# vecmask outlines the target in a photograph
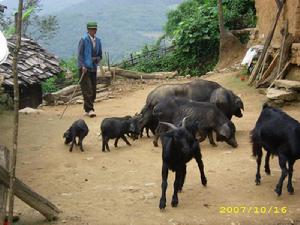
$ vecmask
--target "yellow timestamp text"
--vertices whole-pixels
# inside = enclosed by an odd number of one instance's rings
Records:
[[[219,208],[219,213],[222,214],[260,214],[264,215],[269,214],[286,214],[288,210],[288,207],[267,206],[222,206],[220,207]]]

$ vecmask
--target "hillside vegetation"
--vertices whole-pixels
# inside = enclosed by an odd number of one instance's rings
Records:
[[[177,70],[182,74],[200,75],[214,68],[215,65],[218,60],[219,46],[218,8],[217,5],[217,0],[186,0],[175,9],[168,13],[168,19],[164,29],[165,33],[164,36],[172,40],[172,45],[175,46],[174,50],[162,57],[154,54],[151,58],[146,59],[133,67],[126,65],[127,68],[145,72],[164,71]],[[255,27],[256,21],[254,2],[253,0],[223,0],[223,6],[225,23],[226,29],[240,29],[248,27]],[[159,47],[163,38],[156,45],[143,47],[143,53]],[[247,42],[247,36],[240,37],[241,42]]]
[[[50,14],[57,17],[60,28],[54,38],[46,43],[41,42],[47,49],[63,58],[69,58],[77,52],[77,45],[80,38],[86,30],[86,22],[92,20],[97,21],[100,26],[98,33],[102,40],[103,44],[103,50],[109,52],[113,62],[120,60],[127,54],[140,48],[146,43],[152,43],[163,32],[163,26],[167,19],[166,15],[168,11],[184,0],[92,0],[77,0],[73,1],[69,0],[65,1],[53,0],[42,0],[41,3],[43,6],[42,14]],[[15,7],[16,0],[6,0],[6,3],[10,9]]]

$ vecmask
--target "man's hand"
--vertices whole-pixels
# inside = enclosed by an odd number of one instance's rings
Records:
[[[87,68],[86,67],[82,67],[82,72],[84,75],[87,71]]]

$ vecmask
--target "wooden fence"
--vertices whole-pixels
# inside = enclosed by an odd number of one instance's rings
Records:
[[[130,58],[128,58],[119,63],[112,66],[121,67],[127,65],[133,66],[137,64],[142,61],[156,57],[159,58],[174,50],[175,46],[170,46],[168,47],[160,48],[152,50],[147,51],[140,54],[134,55],[132,52],[129,57]]]

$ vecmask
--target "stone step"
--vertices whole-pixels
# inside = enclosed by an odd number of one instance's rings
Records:
[[[271,88],[267,91],[266,96],[267,98],[271,100],[277,100],[292,101],[297,99],[297,93],[295,91],[279,89]]]
[[[284,88],[288,90],[300,90],[300,83],[299,81],[287,80],[276,80],[274,84],[276,86],[274,87],[280,88]]]

